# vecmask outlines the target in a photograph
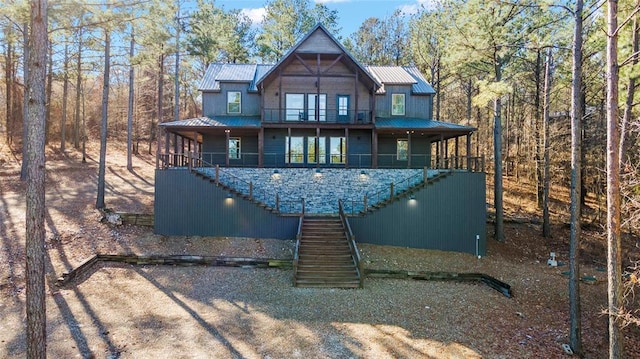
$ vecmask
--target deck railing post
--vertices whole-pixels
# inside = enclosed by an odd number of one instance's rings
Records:
[[[390,200],[393,200],[394,198],[394,183],[390,183]]]
[[[368,209],[368,206],[367,195],[365,194],[363,198],[364,207],[364,211],[365,213]]]
[[[251,180],[249,183],[249,199],[252,200],[253,200],[253,184]]]
[[[189,171],[192,171],[192,166],[193,168],[191,160],[192,156],[191,155],[191,151],[188,151],[187,154],[188,158],[187,159],[187,163]]]
[[[219,165],[216,164],[215,167],[215,182],[217,186],[219,183]]]
[[[305,198],[301,198],[302,202],[302,215],[306,214],[305,213]]]
[[[428,169],[425,165],[425,167],[423,167],[423,181],[426,185],[428,182]]]
[[[279,194],[276,194],[275,203],[276,211],[279,212],[280,212],[280,203]]]

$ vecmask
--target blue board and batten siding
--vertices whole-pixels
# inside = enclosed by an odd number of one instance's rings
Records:
[[[414,195],[416,199],[403,198],[366,216],[349,218],[349,222],[358,242],[416,248],[423,248],[471,253],[476,255],[476,236],[479,235],[478,248],[478,255],[486,255],[486,222],[485,173],[455,172],[445,178],[431,184]]]
[[[227,198],[228,192],[184,169],[173,169],[171,170],[156,170],[155,177],[155,209],[154,213],[155,227],[155,233],[165,235],[186,235],[289,239],[295,238],[299,221],[299,217],[290,217],[280,216],[269,212],[248,201],[238,197]]]
[[[486,255],[485,173],[454,172],[443,179],[431,184],[414,194],[415,201],[405,197],[365,216],[350,217],[349,222],[358,242],[385,245],[463,252]],[[297,233],[298,217],[282,216],[269,212],[240,197],[227,198],[228,192],[184,169],[156,170],[155,219],[155,233],[163,235],[186,235],[294,239]],[[476,235],[479,235],[478,247],[476,253]]]

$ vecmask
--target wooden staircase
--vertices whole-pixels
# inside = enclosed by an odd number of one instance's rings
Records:
[[[302,233],[296,254],[297,262],[294,275],[294,286],[301,287],[361,288],[361,277],[349,244],[342,221],[339,217],[308,217],[304,216],[302,224]]]

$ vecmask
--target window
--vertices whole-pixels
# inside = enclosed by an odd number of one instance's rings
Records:
[[[239,138],[229,138],[229,159],[240,159],[241,157],[241,139]]]
[[[349,96],[347,95],[338,95],[337,99],[338,115],[339,116],[346,116],[348,115],[349,105]]]
[[[397,142],[397,160],[402,161],[407,161],[408,159],[408,140],[406,139],[398,139]]]
[[[405,115],[405,94],[392,94],[392,115],[395,116],[400,116]]]
[[[290,137],[286,136],[285,163],[304,163],[304,137]]]
[[[326,139],[323,137],[315,138],[317,137],[307,137],[307,163],[315,163],[326,164]],[[318,146],[317,149],[318,154],[316,156],[316,142]]]
[[[326,121],[326,107],[327,101],[326,94],[320,94],[318,97],[318,94],[308,94],[308,115],[307,119],[310,121]],[[316,105],[317,103],[319,108],[318,112],[318,116],[316,119]]]
[[[227,113],[230,114],[237,114],[241,113],[241,92],[235,91],[231,91],[227,92]]]
[[[295,121],[304,120],[304,94],[285,94],[285,108],[286,106],[285,116],[286,120],[291,121]]]
[[[330,137],[330,164],[344,164],[346,155],[346,144],[345,137]]]

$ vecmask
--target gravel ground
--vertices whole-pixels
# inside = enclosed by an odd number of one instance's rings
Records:
[[[549,251],[556,251],[566,261],[566,228],[554,226],[555,240],[542,239],[536,226],[514,223],[506,224],[507,243],[488,242],[488,256],[479,259],[467,254],[359,244],[366,268],[487,273],[511,285],[515,296],[510,299],[483,284],[366,278],[364,288],[353,290],[292,288],[292,270],[248,268],[141,266],[101,263],[87,276],[62,289],[53,285],[57,277],[98,253],[218,255],[269,258],[292,258],[294,244],[290,241],[244,238],[165,237],[153,235],[148,228],[129,226],[113,227],[99,223],[99,214],[94,208],[96,163],[80,164],[77,156],[52,153],[48,156],[47,217],[48,280],[47,301],[48,356],[52,358],[507,358],[564,358],[561,345],[568,342],[568,305],[566,267],[551,268],[545,264]],[[0,175],[0,359],[25,357],[24,268],[24,187],[17,178],[19,167],[3,164]],[[143,156],[134,158],[134,172],[127,171],[116,147],[107,158],[107,204],[117,210],[144,212],[153,208],[153,158]],[[595,285],[581,285],[583,336],[585,358],[607,357],[607,317],[601,314],[606,304],[606,284],[603,273],[597,270],[604,252],[598,252],[599,257],[583,262],[582,274],[597,276]],[[636,326],[625,329],[627,358],[640,358],[640,332]]]

